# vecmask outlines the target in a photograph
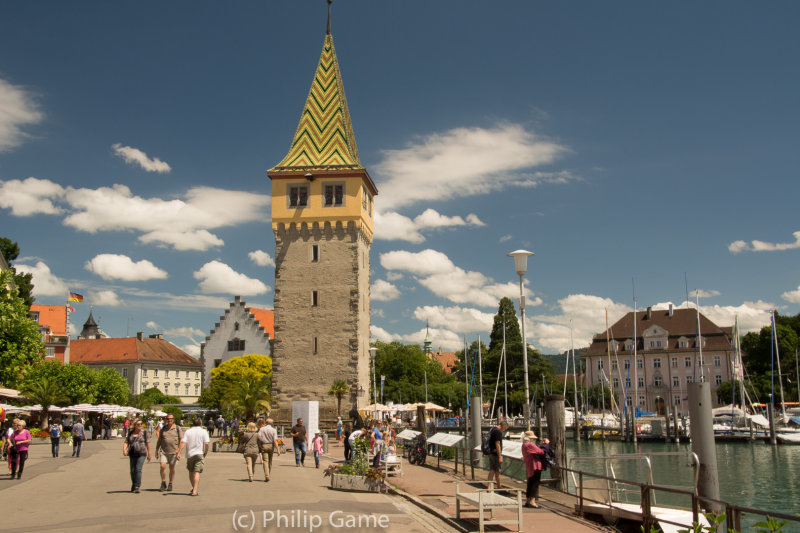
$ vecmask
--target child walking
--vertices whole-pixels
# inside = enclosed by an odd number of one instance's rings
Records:
[[[316,432],[315,436],[311,442],[311,446],[314,456],[316,468],[320,468],[320,455],[323,451],[323,440],[320,432]]]

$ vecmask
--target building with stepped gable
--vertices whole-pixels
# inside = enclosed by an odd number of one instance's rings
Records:
[[[366,168],[360,162],[331,31],[329,4],[328,23],[321,54],[294,138],[285,157],[266,173],[271,180],[272,202],[272,228],[275,239],[275,339],[273,347],[273,390],[272,413],[278,423],[290,423],[292,401],[319,401],[321,420],[335,419],[337,402],[328,392],[334,380],[341,379],[348,383],[351,393],[341,401],[343,414],[369,403],[370,267],[370,248],[373,237],[373,199],[378,191]]]

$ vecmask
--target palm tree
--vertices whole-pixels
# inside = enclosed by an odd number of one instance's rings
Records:
[[[346,381],[341,379],[335,379],[328,392],[328,394],[336,397],[337,401],[337,415],[341,415],[341,402],[344,395],[348,393],[349,389]]]
[[[49,411],[49,406],[61,403],[68,403],[69,399],[63,386],[53,378],[46,377],[33,382],[25,383],[22,387],[20,391],[25,397],[42,406],[41,428],[45,429],[48,425]]]
[[[239,411],[243,411],[245,416],[245,420],[254,420],[255,416],[260,410],[265,409],[268,414],[271,394],[269,382],[266,376],[251,374],[242,376],[237,380],[231,383],[225,395],[225,403]]]

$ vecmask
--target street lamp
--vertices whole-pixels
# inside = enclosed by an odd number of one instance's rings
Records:
[[[377,414],[376,395],[375,368],[375,359],[377,351],[377,347],[370,347],[369,350],[371,359],[372,369],[372,383],[373,385],[372,390],[372,394],[373,404]]]
[[[522,249],[506,254],[510,257],[513,257],[516,271],[519,276],[520,296],[519,301],[519,305],[521,316],[521,327],[523,354],[524,375],[525,397],[525,403],[523,413],[525,417],[527,430],[530,430],[530,400],[527,353],[527,348],[525,332],[525,299],[523,291],[523,277],[527,270],[527,258],[535,254]]]

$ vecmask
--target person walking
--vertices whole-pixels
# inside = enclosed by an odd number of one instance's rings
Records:
[[[123,437],[127,437],[128,432],[130,428],[130,424],[131,420],[128,416],[124,421],[123,424]]]
[[[526,468],[527,478],[526,500],[525,507],[530,508],[540,508],[536,501],[539,495],[539,487],[543,466],[542,460],[545,452],[535,444],[537,437],[533,431],[526,431],[523,436],[522,453]]]
[[[193,427],[186,431],[182,437],[180,446],[178,450],[177,460],[180,460],[181,452],[186,448],[186,461],[191,487],[190,496],[199,496],[198,487],[199,489],[200,476],[204,469],[204,459],[208,452],[210,445],[210,440],[208,432],[202,426],[202,421],[199,417],[193,419]]]
[[[215,425],[214,421],[212,417],[209,417],[208,422],[207,420],[206,426],[208,433],[210,437],[214,437],[213,436]]]
[[[320,469],[320,456],[323,452],[323,439],[321,434],[318,430],[311,442],[311,449],[313,453],[315,462],[315,467]]]
[[[260,450],[258,438],[258,428],[254,422],[250,422],[246,425],[245,432],[239,438],[238,451],[243,454],[247,470],[249,481],[253,482],[254,469]]]
[[[161,482],[160,491],[172,491],[178,450],[182,436],[181,428],[175,422],[175,418],[173,414],[168,414],[166,418],[166,424],[159,433],[155,449],[156,459],[160,461],[160,466]],[[169,482],[167,485],[166,471],[169,465]]]
[[[491,481],[495,477],[496,485],[495,490],[501,489],[500,472],[503,460],[502,453],[503,432],[507,430],[508,424],[506,420],[502,420],[494,427],[490,430],[488,440],[489,456],[489,471],[488,480]]]
[[[265,426],[262,418],[258,420],[261,427],[258,430],[258,436],[257,440],[259,445],[265,477],[265,482],[270,481],[270,476],[272,469],[272,462],[274,454],[280,455],[280,450],[276,443],[277,439],[277,431],[272,425],[274,421],[270,418],[267,418]]]
[[[349,421],[345,426],[343,435],[344,449],[344,458],[345,462],[349,462],[352,456],[352,448],[351,444],[350,437],[353,431],[352,429],[352,425]]]
[[[9,438],[9,452],[11,456],[11,474],[10,479],[20,479],[28,456],[28,447],[32,440],[31,434],[26,428],[26,422],[20,419],[16,421],[16,425]]]
[[[60,423],[60,420],[54,420],[49,429],[51,445],[51,451],[52,457],[56,458],[59,456],[60,440],[63,429]]]
[[[71,432],[73,439],[73,450],[72,457],[80,457],[81,446],[86,437],[85,431],[83,423],[83,418],[80,418],[77,422],[73,424]]]
[[[343,425],[344,425],[342,421],[341,416],[338,416],[337,419],[336,427],[337,437],[337,441],[341,441],[343,436]]]
[[[148,432],[143,429],[143,422],[138,419],[134,421],[133,428],[126,438],[123,444],[123,455],[129,457],[130,474],[132,486],[131,487],[131,492],[139,494],[142,477],[142,470],[145,460],[149,462],[151,458],[150,441]]]
[[[373,468],[379,468],[382,454],[384,441],[383,438],[383,434],[381,430],[381,421],[376,421],[372,430],[372,445],[371,450],[373,454]]]
[[[103,430],[104,432],[103,436],[103,440],[110,440],[111,430],[111,420],[109,416],[105,416],[103,420]]]
[[[293,439],[293,448],[295,455],[296,465],[297,467],[304,466],[304,462],[308,446],[308,440],[307,431],[303,423],[303,418],[297,418],[297,424],[291,428],[290,433]]]
[[[225,420],[222,416],[221,413],[218,417],[216,422],[217,434],[218,437],[222,437],[225,426]]]

